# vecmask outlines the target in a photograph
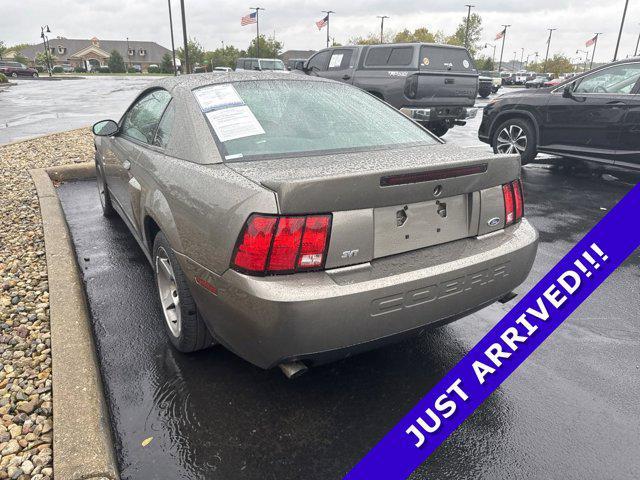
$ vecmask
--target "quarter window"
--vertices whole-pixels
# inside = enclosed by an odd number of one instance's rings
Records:
[[[413,51],[413,47],[372,47],[367,55],[365,64],[369,67],[403,66],[407,66],[412,63]]]
[[[625,64],[613,66],[589,75],[579,80],[574,89],[574,93],[599,93],[622,94],[630,94],[640,78],[640,63],[634,63],[632,64]]]
[[[170,102],[165,111],[159,123],[153,144],[158,147],[165,148],[167,146],[174,121],[175,111],[175,102]]]
[[[122,126],[122,131],[123,135],[148,144],[153,144],[157,128],[163,113],[168,104],[171,99],[170,94],[164,90],[154,90],[137,101],[130,109],[125,116]]]

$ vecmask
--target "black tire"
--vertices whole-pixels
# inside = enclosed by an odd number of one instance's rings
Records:
[[[95,160],[96,168],[96,180],[98,191],[98,193],[104,217],[113,217],[115,213],[107,186],[106,178],[104,174],[103,168],[96,158]]]
[[[448,132],[449,128],[444,122],[437,122],[433,123],[429,123],[425,124],[425,127],[438,137],[442,137],[443,136]]]
[[[155,281],[163,313],[162,322],[168,337],[175,348],[182,352],[188,353],[208,348],[216,343],[210,333],[199,313],[195,302],[189,290],[186,278],[164,233],[159,231],[154,240],[153,249],[153,261]],[[165,257],[168,261],[173,275],[174,283],[177,294],[172,296],[179,299],[177,310],[180,316],[179,325],[177,332],[169,326],[169,320],[165,312],[160,285],[162,274],[159,270],[164,267],[160,264]]]
[[[530,121],[520,118],[511,118],[501,123],[496,129],[492,138],[492,146],[495,153],[519,153],[521,157],[521,164],[524,165],[534,160],[537,154],[536,143],[537,142],[535,129]],[[524,135],[524,142],[521,140]]]
[[[17,78],[18,76],[17,72],[14,72],[10,75],[14,78]]]
[[[38,78],[39,76],[37,72],[34,72],[32,75],[33,78]]]

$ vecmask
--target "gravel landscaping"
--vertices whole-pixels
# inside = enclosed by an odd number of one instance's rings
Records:
[[[93,145],[90,130],[85,128],[26,141],[0,147],[0,435],[0,479],[26,479],[43,480],[53,478],[52,463],[52,425],[53,407],[51,373],[52,366],[50,337],[48,283],[43,234],[38,199],[28,170],[77,162],[86,162],[92,159]]]

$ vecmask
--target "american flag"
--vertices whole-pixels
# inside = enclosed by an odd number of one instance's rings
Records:
[[[251,13],[242,17],[241,18],[241,26],[244,26],[257,23],[257,11],[252,13]]]
[[[495,40],[499,40],[499,39],[503,38],[506,32],[506,27],[505,29],[501,31],[496,35]]]
[[[327,23],[329,19],[329,14],[322,19],[315,22],[318,29],[319,30],[321,30]]]
[[[589,47],[595,44],[597,40],[597,35],[587,41],[585,45],[587,46],[585,47]]]

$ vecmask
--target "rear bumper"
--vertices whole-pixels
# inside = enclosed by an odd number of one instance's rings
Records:
[[[217,288],[216,296],[193,282],[190,286],[200,312],[216,339],[243,358],[263,368],[270,368],[285,360],[334,358],[332,352],[345,356],[395,339],[403,334],[463,316],[496,300],[522,283],[530,271],[537,249],[537,231],[525,220],[516,225],[486,237],[470,238],[381,259],[363,265],[332,270],[283,276],[253,277],[229,270],[219,277],[182,255],[178,256],[188,278],[203,277]]]
[[[445,120],[464,120],[474,118],[477,114],[477,108],[473,107],[435,107],[414,108],[408,107],[401,108],[400,111],[408,117],[420,122],[433,122]]]

